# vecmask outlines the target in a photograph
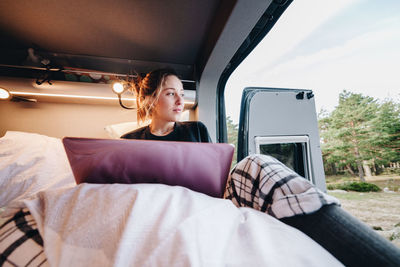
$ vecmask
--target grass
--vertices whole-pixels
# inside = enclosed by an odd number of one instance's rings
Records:
[[[366,181],[369,183],[377,185],[382,191],[385,187],[386,188],[391,191],[398,192],[400,192],[400,176],[392,175],[381,175],[383,176],[378,176],[366,177]],[[353,182],[360,182],[360,178],[353,176],[349,176],[341,175],[339,176],[326,176],[326,180],[327,186],[331,185],[336,187],[343,184],[347,184]]]
[[[374,184],[365,182],[344,182],[346,183],[335,184],[331,184],[327,185],[327,189],[330,190],[339,189],[347,191],[367,192],[377,192],[382,191],[380,187]]]
[[[345,193],[333,192],[329,192],[329,194],[343,200],[348,200],[371,202],[379,202],[386,201],[388,202],[397,201],[393,203],[395,204],[399,203],[399,209],[400,207],[400,195],[398,194],[392,194],[376,192],[353,192],[352,191]]]
[[[375,197],[371,197],[371,193],[351,192],[349,192],[346,194],[341,193],[329,192],[329,194],[341,200],[345,200],[362,201],[368,200],[372,198],[374,198],[375,200]]]
[[[367,182],[378,186],[382,189],[387,188],[392,192],[379,191],[381,192],[366,192],[344,191],[328,191],[329,194],[339,199],[344,209],[374,229],[380,234],[392,242],[400,248],[400,176],[392,176],[378,176],[367,178]],[[340,176],[328,176],[326,181],[328,185],[339,185],[348,183],[354,181],[359,181],[358,177]]]
[[[387,188],[391,191],[398,192],[400,192],[400,179],[396,179],[390,178],[387,180],[382,180],[374,181],[373,183],[380,187],[382,189],[386,187]]]

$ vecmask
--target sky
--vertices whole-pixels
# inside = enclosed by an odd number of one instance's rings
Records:
[[[332,1],[310,0],[294,0],[269,33],[235,71],[228,81],[225,90],[226,112],[237,124],[239,117],[239,109],[241,96],[243,88],[251,86],[302,89],[312,89],[315,95],[316,111],[325,110],[331,113],[338,104],[339,93],[345,90],[373,97],[381,101],[389,98],[400,103],[400,0],[338,0]]]

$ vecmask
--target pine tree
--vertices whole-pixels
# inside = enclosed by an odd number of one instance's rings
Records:
[[[391,162],[400,162],[400,104],[395,103],[391,99],[381,104],[378,112],[376,118],[371,122],[375,130],[374,136],[370,140],[373,148],[374,160],[374,164],[383,165],[387,165]]]
[[[379,106],[373,98],[359,94],[343,91],[339,96],[339,104],[333,112],[327,117],[320,120],[320,126],[322,141],[322,149],[326,163],[334,163],[346,168],[350,173],[354,173],[352,167],[357,167],[359,178],[363,181],[365,181],[364,177],[363,162],[372,158],[371,142],[370,138],[374,131],[373,122],[377,115],[377,111]]]
[[[369,165],[374,169],[375,173],[379,172],[377,166],[386,165],[390,163],[396,163],[400,161],[400,104],[396,103],[391,100],[387,100],[380,104],[371,97],[361,95],[343,91],[339,97],[339,104],[331,114],[321,111],[319,115],[319,126],[321,135],[322,151],[326,169],[330,166],[335,174],[335,167],[345,167],[350,173],[354,174],[353,167],[357,168],[360,179],[363,180],[364,173],[363,169],[370,171]]]

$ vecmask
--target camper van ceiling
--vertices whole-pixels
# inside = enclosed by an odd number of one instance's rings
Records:
[[[103,0],[63,1],[37,0],[29,1],[0,0],[0,83],[3,76],[35,79],[37,84],[45,84],[57,80],[77,81],[104,82],[110,79],[110,74],[115,74],[113,79],[129,75],[134,70],[141,74],[157,67],[168,66],[174,67],[184,82],[184,89],[195,89],[196,118],[204,122],[207,126],[211,135],[216,136],[219,141],[224,141],[226,135],[225,130],[224,90],[226,82],[232,72],[268,32],[292,0],[145,0],[116,0],[111,2]],[[76,73],[83,71],[83,76]]]
[[[236,1],[232,0],[175,0],[171,1],[151,0],[147,1],[131,0],[117,0],[111,2],[104,0],[66,1],[50,1],[46,0],[26,1],[2,0],[0,4],[0,30],[1,34],[0,45],[0,75],[33,78],[51,76],[52,79],[73,79],[73,74],[83,70],[100,75],[104,72],[122,77],[130,74],[134,71],[145,73],[157,67],[169,66],[175,68],[181,77],[187,82],[185,85],[187,89],[195,89],[195,81],[200,75],[210,53]]]

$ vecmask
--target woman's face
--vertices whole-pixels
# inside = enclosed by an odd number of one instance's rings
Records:
[[[183,85],[181,81],[175,75],[170,75],[165,78],[163,83],[161,86],[161,92],[159,96],[158,101],[156,102],[152,112],[152,119],[161,120],[167,122],[174,122],[179,121],[182,112],[184,107],[184,94]]]

